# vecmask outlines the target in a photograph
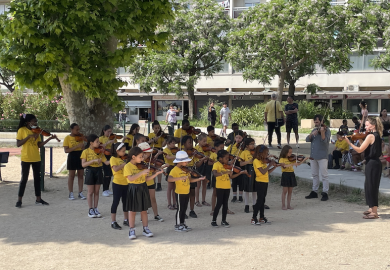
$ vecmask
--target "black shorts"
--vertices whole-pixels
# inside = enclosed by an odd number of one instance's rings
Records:
[[[82,151],[73,151],[69,153],[67,159],[67,170],[83,170],[81,158]]]
[[[83,182],[87,185],[99,185],[103,184],[103,168],[101,167],[93,167],[87,166],[89,167],[85,168],[84,175],[85,173],[85,182]]]
[[[155,184],[151,185],[146,186],[149,188],[147,189],[155,189]]]
[[[190,189],[195,189],[197,186],[197,182],[193,183],[190,183]]]
[[[286,123],[286,132],[290,133],[292,129],[295,132],[299,131],[298,130],[298,121],[296,120],[287,120]]]
[[[112,170],[110,165],[105,165],[103,162],[103,167],[104,177],[112,177],[113,173],[112,175]],[[110,160],[111,156],[108,156],[106,155],[107,160]]]

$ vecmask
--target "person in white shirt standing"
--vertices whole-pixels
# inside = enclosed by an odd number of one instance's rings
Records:
[[[231,112],[229,108],[227,107],[227,103],[225,102],[223,103],[223,107],[220,111],[220,121],[223,127],[223,136],[227,136],[226,129],[227,131],[227,127],[229,124],[229,118],[231,121]]]

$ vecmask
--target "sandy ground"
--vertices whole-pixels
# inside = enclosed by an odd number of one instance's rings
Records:
[[[271,184],[267,198],[267,203],[272,209],[266,211],[266,216],[274,223],[270,225],[256,226],[250,225],[251,214],[244,213],[242,203],[230,203],[229,208],[237,213],[227,216],[232,228],[211,228],[210,207],[196,207],[197,219],[189,219],[186,223],[194,230],[187,233],[178,233],[173,230],[175,212],[167,209],[166,194],[166,182],[163,180],[163,191],[156,194],[161,217],[165,218],[165,222],[150,221],[149,226],[155,235],[152,239],[142,236],[140,218],[137,214],[136,223],[137,240],[128,240],[128,227],[119,232],[110,228],[110,210],[112,197],[101,197],[99,207],[103,215],[102,219],[92,219],[87,216],[87,202],[79,200],[71,201],[67,199],[67,177],[62,175],[58,178],[46,178],[46,190],[42,196],[51,206],[35,206],[34,201],[33,182],[29,181],[26,190],[22,209],[14,208],[17,197],[18,182],[20,178],[20,157],[12,156],[6,168],[2,170],[3,178],[9,182],[0,183],[0,269],[122,269],[126,267],[134,269],[320,269],[390,269],[390,207],[380,208],[381,218],[377,220],[363,220],[361,212],[365,210],[365,206],[345,203],[339,200],[331,200],[325,203],[318,200],[304,200],[307,190],[295,189],[293,196],[294,210],[285,211],[281,210],[280,196],[281,190],[277,184]],[[66,158],[61,149],[55,149],[54,171],[60,166]],[[117,221],[122,225],[123,217],[119,210]],[[210,203],[210,194],[208,190],[207,199]],[[150,208],[149,218],[153,216]]]

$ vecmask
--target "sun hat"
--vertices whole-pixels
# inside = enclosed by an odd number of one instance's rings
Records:
[[[176,159],[172,162],[175,163],[186,162],[190,162],[192,159],[189,158],[188,154],[184,151],[178,151],[176,154]]]
[[[147,142],[142,142],[144,143],[141,143],[137,146],[144,152],[152,152],[153,150]]]

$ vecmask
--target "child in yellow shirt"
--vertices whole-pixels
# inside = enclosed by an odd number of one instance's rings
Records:
[[[341,168],[340,166],[340,161],[339,163],[340,157],[341,159],[343,155],[348,153],[349,149],[349,146],[347,142],[343,139],[344,135],[345,134],[341,131],[340,131],[338,132],[337,133],[337,140],[335,144],[335,148],[332,154],[333,155],[333,159],[335,163],[335,167],[332,168],[335,169],[344,169],[345,167],[345,163],[344,161]]]
[[[254,151],[255,147],[255,142],[253,138],[246,138],[244,142],[244,144],[245,150],[241,152],[240,157],[243,161],[240,161],[240,165],[243,169],[244,167],[252,177],[248,177],[246,174],[242,175],[243,186],[244,190],[244,199],[245,205],[244,212],[249,213],[249,193],[253,194],[252,195],[252,208],[253,210],[256,203],[257,198],[257,194],[254,188],[255,176],[255,175],[253,171],[253,157],[250,151]]]
[[[167,193],[168,209],[173,210],[177,209],[176,197],[174,192],[175,188],[175,183],[173,182],[169,182],[168,179],[170,172],[173,168],[176,165],[172,162],[174,161],[176,157],[175,155],[178,149],[175,145],[176,141],[174,137],[170,136],[169,136],[167,140],[167,147],[163,150],[165,163],[170,165],[168,166],[166,173],[167,173],[166,180],[168,182]],[[175,154],[172,153],[173,149],[177,150],[176,151]]]

